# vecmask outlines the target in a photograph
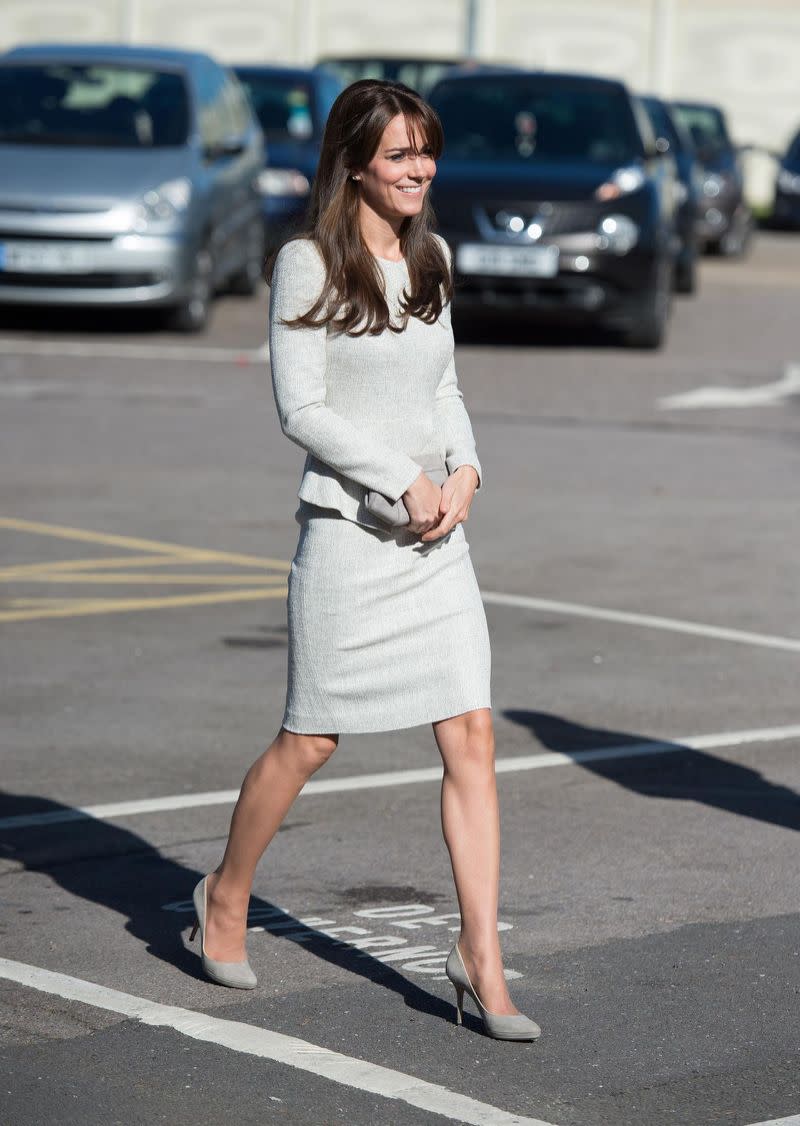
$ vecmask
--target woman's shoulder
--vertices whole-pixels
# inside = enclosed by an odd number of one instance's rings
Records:
[[[321,252],[317,243],[314,239],[307,236],[298,236],[290,239],[282,245],[275,256],[273,270],[273,279],[288,274],[294,274],[301,272],[309,277],[309,281],[318,282],[325,273],[325,267]]]

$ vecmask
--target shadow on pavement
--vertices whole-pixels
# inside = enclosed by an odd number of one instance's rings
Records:
[[[70,894],[112,910],[126,919],[125,929],[145,945],[149,953],[194,978],[206,980],[199,967],[199,937],[192,948],[185,947],[181,937],[194,920],[194,910],[187,910],[195,884],[205,873],[164,856],[144,838],[122,826],[82,815],[71,807],[33,795],[0,793],[0,819],[25,818],[42,814],[52,815],[52,823],[0,825],[0,858],[21,864],[27,871],[44,873]],[[409,1008],[453,1021],[453,1005],[419,987],[372,956],[308,926],[269,901],[253,896],[250,905],[249,925],[259,926],[276,936],[302,945],[317,957],[399,994]],[[480,1021],[465,1014],[465,1022],[477,1031],[483,1029]]]
[[[641,795],[693,801],[789,829],[800,830],[800,795],[789,788],[769,781],[756,770],[677,743],[673,749],[653,756],[622,758],[614,760],[580,761],[581,767]],[[663,743],[648,736],[584,726],[551,714],[525,710],[507,710],[503,713],[509,720],[529,730],[544,747],[567,755],[605,747]]]

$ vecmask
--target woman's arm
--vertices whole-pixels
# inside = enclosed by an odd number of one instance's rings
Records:
[[[324,267],[318,251],[311,241],[298,239],[287,243],[278,254],[272,277],[269,336],[273,391],[282,431],[291,440],[343,475],[396,501],[421,474],[420,466],[405,454],[390,447],[361,430],[326,405],[326,328],[291,328],[283,323],[307,311],[320,293],[324,279]]]

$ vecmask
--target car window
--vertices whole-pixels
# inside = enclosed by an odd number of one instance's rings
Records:
[[[800,167],[800,131],[793,139],[788,148],[784,163],[793,167]]]
[[[200,65],[198,77],[199,127],[203,148],[215,148],[231,135],[232,129],[227,89],[227,77],[225,71],[210,60],[203,60]]]
[[[717,151],[730,148],[731,144],[721,111],[712,106],[677,103],[675,107],[678,116],[689,132],[695,147],[699,150]]]
[[[186,144],[189,128],[189,106],[185,78],[178,72],[102,64],[77,65],[64,62],[41,65],[24,64],[0,66],[0,141],[24,144],[53,144],[143,148],[177,146]]]
[[[628,97],[621,89],[573,84],[550,84],[537,80],[488,79],[440,82],[431,95],[431,101],[441,118],[445,136],[445,156],[480,161],[506,160],[529,163],[574,161],[621,165],[643,155],[643,144]]]
[[[680,153],[684,147],[683,141],[664,104],[654,99],[644,98],[640,99],[646,110],[656,137],[664,137],[669,143],[672,153]]]
[[[237,73],[249,97],[262,130],[269,140],[306,140],[314,134],[318,126],[311,82],[303,78],[249,71]]]

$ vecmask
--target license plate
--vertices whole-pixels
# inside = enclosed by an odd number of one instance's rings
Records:
[[[484,274],[498,276],[554,277],[558,273],[559,257],[558,247],[552,246],[541,247],[535,246],[496,246],[485,244],[462,244],[457,251],[456,261],[459,271],[464,274]]]
[[[77,273],[86,271],[89,265],[89,257],[86,248],[54,243],[23,243],[7,242],[0,244],[0,270],[8,272],[29,273]]]

